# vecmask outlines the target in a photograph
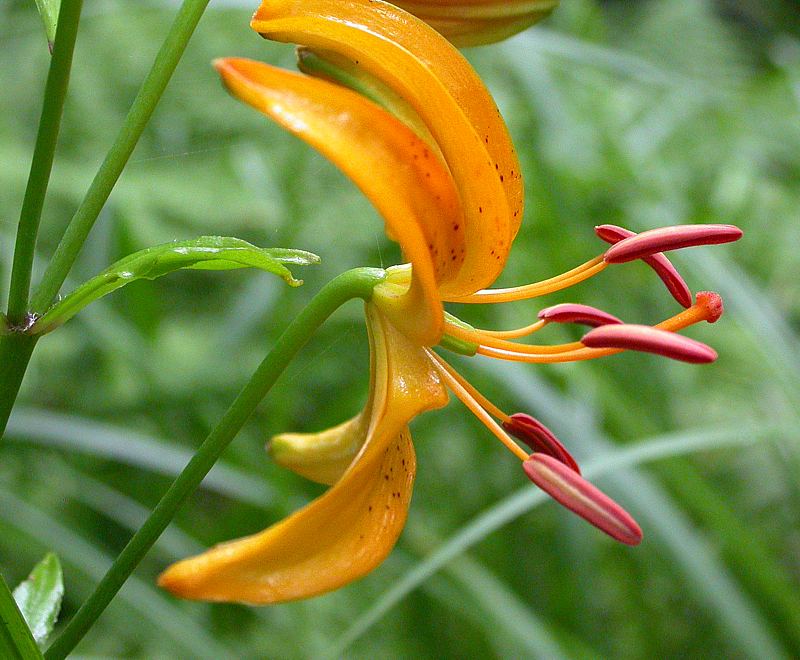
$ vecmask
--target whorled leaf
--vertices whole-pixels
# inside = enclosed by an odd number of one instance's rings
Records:
[[[63,578],[61,565],[57,555],[51,552],[46,555],[34,568],[28,578],[17,586],[13,593],[14,598],[31,631],[34,639],[39,646],[43,647],[56,622],[59,613],[64,592]]]
[[[319,263],[319,257],[307,251],[283,248],[260,248],[245,241],[234,237],[202,236],[192,240],[171,242],[144,249],[121,259],[56,303],[44,314],[34,322],[29,330],[30,334],[42,334],[50,331],[67,321],[89,304],[105,295],[139,279],[154,279],[180,269],[225,270],[243,268],[256,268],[280,276],[289,286],[300,286],[303,281],[294,278],[287,265],[309,265]]]

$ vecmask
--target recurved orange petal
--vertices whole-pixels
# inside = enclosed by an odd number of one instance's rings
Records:
[[[461,197],[466,233],[466,259],[457,276],[441,282],[443,293],[462,296],[489,285],[501,271],[522,216],[522,186],[518,162],[505,126],[491,97],[475,72],[458,51],[437,32],[407,12],[380,0],[268,0],[255,13],[251,26],[266,38],[303,44],[317,51],[331,51],[345,57],[390,87],[416,111],[438,145],[455,180]]]
[[[159,577],[159,585],[182,597],[206,600],[268,604],[312,596],[340,587],[364,575],[380,564],[392,549],[405,523],[415,472],[415,457],[407,424],[417,413],[446,404],[447,396],[438,374],[424,351],[393,327],[374,305],[367,305],[367,315],[375,380],[369,413],[370,423],[366,441],[358,455],[339,481],[324,494],[302,509],[263,532],[218,546],[201,555],[174,564]]]
[[[231,92],[319,150],[352,179],[372,202],[384,219],[388,233],[399,242],[406,257],[415,266],[411,288],[392,308],[393,320],[420,343],[431,345],[438,341],[444,325],[438,287],[440,282],[455,276],[461,264],[465,250],[458,193],[445,166],[433,151],[411,129],[374,103],[341,86],[246,59],[229,58],[215,61],[215,65]]]

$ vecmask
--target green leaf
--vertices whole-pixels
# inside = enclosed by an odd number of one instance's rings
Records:
[[[255,268],[278,275],[290,286],[300,286],[303,281],[294,278],[287,265],[309,265],[319,263],[319,257],[307,251],[282,248],[260,248],[240,239],[232,237],[203,236],[193,240],[172,242],[151,247],[132,254],[118,261],[55,304],[35,322],[30,330],[32,334],[45,333],[64,323],[93,301],[134,281],[141,279],[153,279],[181,269],[224,270],[243,268]]]
[[[62,569],[57,555],[51,552],[46,555],[40,563],[36,565],[27,580],[18,585],[13,594],[15,600],[30,629],[32,635],[39,647],[43,647],[56,622],[59,613],[64,592]]]
[[[41,659],[42,655],[9,589],[1,575],[0,576],[0,657],[10,660],[20,660]]]
[[[56,30],[60,5],[60,0],[35,0],[45,31],[48,42],[51,48],[55,40]]]

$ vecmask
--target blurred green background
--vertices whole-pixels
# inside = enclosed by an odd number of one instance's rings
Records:
[[[321,489],[271,464],[262,447],[272,433],[325,428],[354,414],[364,402],[368,372],[363,314],[355,302],[340,310],[292,365],[262,407],[76,652],[76,657],[353,657],[616,657],[775,657],[800,655],[800,104],[800,13],[797,2],[668,0],[606,3],[566,0],[549,20],[506,43],[467,52],[503,110],[521,157],[527,192],[526,217],[500,286],[556,275],[601,251],[591,227],[606,221],[638,230],[673,223],[737,223],[747,234],[737,245],[685,251],[673,257],[693,290],[717,289],[726,301],[726,314],[717,325],[693,328],[686,333],[716,346],[720,359],[702,368],[644,355],[624,355],[589,363],[542,367],[455,358],[451,361],[502,408],[539,415],[572,449],[594,480],[634,514],[646,533],[639,549],[623,548],[537,493],[514,460],[458,402],[414,421],[419,471],[408,527],[391,557],[371,576],[338,592],[308,601],[260,609],[180,602],[156,590],[153,578],[167,563],[220,541],[259,530],[316,496]],[[39,344],[0,454],[0,565],[9,584],[19,582],[48,548],[58,553],[65,565],[66,597],[61,620],[69,618],[284,328],[323,283],[348,267],[396,263],[399,253],[384,237],[380,219],[349,182],[322,158],[224,93],[208,63],[216,56],[248,56],[293,67],[293,48],[264,42],[246,26],[255,4],[214,0],[82,255],[65,292],[124,254],[156,243],[206,234],[234,235],[264,246],[298,247],[321,254],[323,265],[295,271],[307,284],[295,291],[268,274],[182,272],[157,281],[134,284],[96,304]],[[173,16],[177,3],[86,0],[36,269],[44,264],[108,148]],[[37,124],[48,55],[33,1],[0,0],[0,287],[5,300],[13,238]],[[597,305],[631,322],[654,323],[679,309],[646,265],[615,267],[571,291],[530,303],[453,310],[475,324],[501,328],[528,323],[542,306],[571,300]],[[547,329],[553,342],[577,337],[572,328]]]

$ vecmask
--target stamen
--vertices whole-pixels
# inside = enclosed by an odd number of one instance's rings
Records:
[[[674,359],[692,363],[706,363],[713,362],[717,357],[717,353],[710,347],[700,342],[678,334],[649,326],[630,324],[600,326],[587,333],[582,339],[582,343],[591,348],[618,348],[653,353]]]
[[[514,413],[509,420],[503,423],[503,428],[515,437],[524,442],[535,452],[541,452],[553,457],[566,465],[579,474],[581,473],[579,466],[575,460],[564,446],[552,432],[552,431],[538,420],[525,413]]]
[[[505,433],[503,429],[479,403],[462,383],[466,383],[462,377],[455,378],[452,367],[430,350],[425,349],[427,354],[438,368],[446,385],[483,424],[516,456],[522,461],[528,460],[528,454],[520,447]],[[469,390],[476,392],[473,387],[469,385]],[[481,396],[482,402],[487,402],[486,398]],[[501,417],[508,417],[501,413]],[[496,411],[500,411],[492,406]]]
[[[664,227],[646,231],[631,237],[623,239],[611,247],[605,254],[605,261],[610,264],[621,263],[652,255],[661,252],[688,247],[731,242],[740,239],[743,231],[733,225],[717,224]]]
[[[563,303],[543,309],[539,312],[538,317],[543,320],[552,322],[563,323],[578,323],[593,326],[595,327],[608,324],[619,324],[623,323],[621,320],[602,310],[586,305],[571,303]]]
[[[643,537],[641,529],[628,512],[601,491],[563,463],[546,454],[535,453],[523,463],[523,469],[530,480],[561,504],[616,540],[629,545],[638,545]]]
[[[605,269],[608,264],[602,255],[556,277],[538,282],[517,287],[482,290],[470,295],[462,297],[446,298],[446,302],[471,303],[497,303],[523,300],[541,296],[568,288],[593,276]]]
[[[508,339],[526,337],[538,331],[546,326],[548,322],[540,320],[527,326],[515,329],[504,331],[480,329],[475,329],[482,334],[497,338],[501,338]]]
[[[690,307],[692,303],[692,297],[690,289],[677,270],[665,255],[661,252],[643,257],[642,261],[653,269],[679,304],[686,308]],[[602,225],[595,227],[596,234],[603,240],[613,245],[624,239],[638,235],[634,232],[615,225]]]
[[[478,347],[477,353],[492,358],[525,363],[557,363],[587,360],[611,355],[622,352],[622,348],[589,348],[579,341],[554,347],[529,346],[505,342],[501,348],[484,343]],[[673,333],[702,321],[715,322],[722,313],[723,307],[721,297],[713,292],[699,292],[694,305],[653,327]],[[535,349],[549,348],[548,352],[535,353]],[[534,349],[530,352],[524,349]]]
[[[516,343],[485,334],[477,330],[472,330],[448,324],[445,328],[445,333],[458,339],[479,345],[476,352],[480,353],[482,348],[488,347],[511,351],[516,351],[527,354],[544,355],[556,354],[574,350],[584,347],[580,342],[574,342],[557,345],[536,345]]]
[[[504,424],[510,421],[511,417],[497,407],[462,376],[448,363],[436,354],[431,352],[437,365],[448,372],[450,376],[458,382],[482,408],[498,419]]]

